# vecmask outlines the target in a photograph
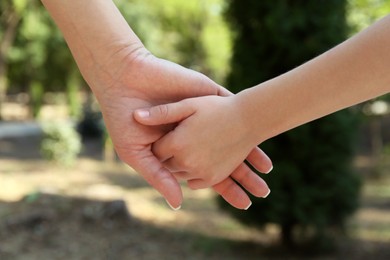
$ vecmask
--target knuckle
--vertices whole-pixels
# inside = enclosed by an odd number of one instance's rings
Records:
[[[181,167],[185,168],[188,171],[193,171],[194,169],[192,160],[190,158],[186,157],[187,158],[184,158],[180,161]]]
[[[153,117],[154,114],[163,120],[167,118],[169,114],[169,108],[167,104],[163,104],[153,108],[151,112]]]
[[[182,157],[181,157],[178,163],[179,163],[180,168],[182,168],[186,170],[186,171],[191,173],[192,174],[197,174],[195,175],[199,176],[199,172],[200,172],[197,166],[196,160],[191,155],[187,155]]]
[[[218,174],[213,175],[215,174],[211,175],[209,175],[204,179],[210,184],[208,185],[212,186],[220,182],[220,180],[218,176],[216,175]]]
[[[159,112],[163,118],[166,118],[168,115],[168,110],[169,112],[168,105],[164,104],[165,105],[160,105],[159,108]]]

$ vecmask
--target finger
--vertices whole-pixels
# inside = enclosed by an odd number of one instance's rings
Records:
[[[164,104],[148,108],[139,109],[135,110],[134,115],[135,120],[142,124],[147,125],[162,125],[172,123],[179,122],[183,120],[192,115],[195,111],[193,107],[188,105],[188,103],[180,101],[176,103]]]
[[[252,194],[257,197],[263,197],[263,198],[267,197],[270,192],[270,190],[266,182],[250,169],[246,164],[243,163],[233,171],[230,177],[240,184],[243,188]],[[210,187],[210,183],[202,179],[195,179],[191,180],[191,175],[187,173],[186,175],[188,187],[194,190],[202,189]]]
[[[193,177],[192,177],[186,172],[180,171],[182,172],[176,172],[171,174],[179,181],[187,181],[193,179]]]
[[[167,169],[172,173],[181,172],[185,171],[187,170],[182,167],[178,166],[175,162],[175,157],[170,157],[170,158],[162,162],[163,166]],[[166,148],[166,146],[162,145],[161,146],[160,150],[155,154],[162,154]]]
[[[246,190],[252,194],[257,197],[261,197],[265,198],[270,192],[269,188],[265,181],[261,178],[249,168],[246,164],[242,163],[239,167],[236,168],[230,176],[232,178],[237,182]]]
[[[273,167],[271,159],[259,148],[257,147],[250,152],[246,159],[254,168],[260,172],[268,174],[266,173],[268,173],[272,171]]]
[[[218,87],[220,87],[218,91],[218,95],[221,96],[230,96],[234,94],[227,89],[221,86]]]
[[[211,185],[204,180],[202,179],[189,179],[191,180],[187,180],[187,185],[190,189],[195,190],[209,188],[210,186]]]
[[[237,208],[242,209],[248,209],[252,203],[249,198],[249,197],[241,187],[230,178],[227,178],[221,182],[213,186],[212,186],[214,190],[224,198],[228,203]],[[197,179],[187,181],[188,187],[194,190],[206,188],[210,186],[203,180]]]
[[[155,142],[152,146],[152,151],[156,158],[158,158],[160,162],[164,162],[162,164],[170,171],[173,172],[177,172],[181,170],[179,169],[173,170],[171,171],[171,164],[170,159],[173,158],[174,153],[176,150],[172,148],[173,143],[175,139],[174,135],[174,131],[170,131],[172,132],[169,132],[164,136]]]
[[[213,189],[219,194],[230,204],[234,207],[241,209],[247,210],[251,205],[252,203],[249,197],[243,189],[236,183],[230,178],[226,178],[225,180],[213,186]]]
[[[183,200],[183,196],[181,188],[178,182],[172,174],[168,170],[164,168],[160,162],[152,153],[146,155],[146,156],[138,155],[135,161],[134,159],[134,163],[129,163],[142,177],[164,197],[171,208],[176,210],[180,208]]]

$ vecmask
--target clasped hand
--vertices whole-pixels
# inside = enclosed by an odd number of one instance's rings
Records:
[[[96,93],[107,128],[119,157],[139,173],[152,186],[161,193],[171,207],[175,209],[179,208],[183,200],[181,188],[178,179],[187,180],[190,188],[200,188],[211,187],[233,206],[242,209],[248,208],[251,203],[247,194],[236,182],[256,196],[264,196],[268,190],[266,184],[257,174],[253,173],[243,161],[245,159],[260,171],[267,172],[272,166],[270,159],[257,147],[250,147],[245,143],[239,144],[240,140],[235,136],[239,151],[235,151],[236,147],[224,144],[224,140],[218,138],[228,136],[234,132],[226,116],[220,121],[219,114],[213,114],[211,109],[214,97],[231,95],[228,91],[203,75],[170,62],[155,57],[142,47],[135,50],[124,49],[111,57],[104,67],[98,67],[97,77],[91,77],[91,85],[101,85],[104,90]],[[150,108],[150,118],[134,117],[134,110],[143,108]],[[230,99],[221,99],[215,105],[223,109]],[[185,100],[177,104],[178,109],[171,109],[175,104],[154,108],[150,107]],[[219,126],[221,131],[230,133],[223,135],[210,129],[214,126]],[[207,95],[214,95],[205,99],[185,99]],[[176,128],[174,123],[182,121]],[[170,110],[164,113],[165,107]],[[159,110],[162,114],[154,113]]]
[[[137,109],[133,117],[141,124],[152,126],[162,126],[174,123],[179,123],[176,127],[154,143],[152,150],[154,154],[166,169],[170,171],[177,179],[186,181],[191,189],[199,189],[212,187],[234,206],[246,209],[251,205],[248,195],[236,184],[238,183],[249,192],[258,197],[266,197],[270,191],[266,183],[243,162],[246,158],[258,171],[267,173],[273,168],[269,159],[261,150],[253,148],[250,131],[241,121],[239,106],[235,104],[236,96],[231,95],[227,97],[209,96],[188,99],[175,103],[159,105],[148,109]]]

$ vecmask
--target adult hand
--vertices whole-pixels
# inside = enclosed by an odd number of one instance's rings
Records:
[[[116,7],[113,1],[101,0],[88,1],[70,0],[65,1],[47,0],[41,0],[62,32],[75,59],[85,79],[99,101],[108,130],[118,154],[122,160],[134,168],[155,188],[165,197],[170,205],[175,208],[180,206],[182,199],[180,186],[170,172],[166,170],[151,152],[151,144],[156,141],[169,130],[161,127],[153,128],[139,125],[133,119],[133,109],[173,102],[190,97],[206,95],[224,95],[226,91],[203,75],[166,61],[154,57],[147,52],[139,39]],[[229,202],[239,206],[245,203],[236,193],[241,189],[230,179],[215,188]],[[261,162],[270,160],[261,151],[255,150],[250,160]]]

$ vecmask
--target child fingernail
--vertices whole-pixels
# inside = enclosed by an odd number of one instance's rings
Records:
[[[146,118],[150,116],[150,112],[147,110],[137,110],[136,112],[138,115],[139,116],[142,118]]]
[[[266,194],[266,195],[263,196],[263,198],[269,197],[268,196],[270,193],[271,192],[269,188],[268,191]]]
[[[180,209],[181,207],[181,205],[180,205],[177,207],[172,206],[166,199],[166,201],[167,203],[172,210],[176,211]]]
[[[245,208],[244,209],[244,210],[248,210],[252,204],[252,202],[250,202],[250,204]]]

